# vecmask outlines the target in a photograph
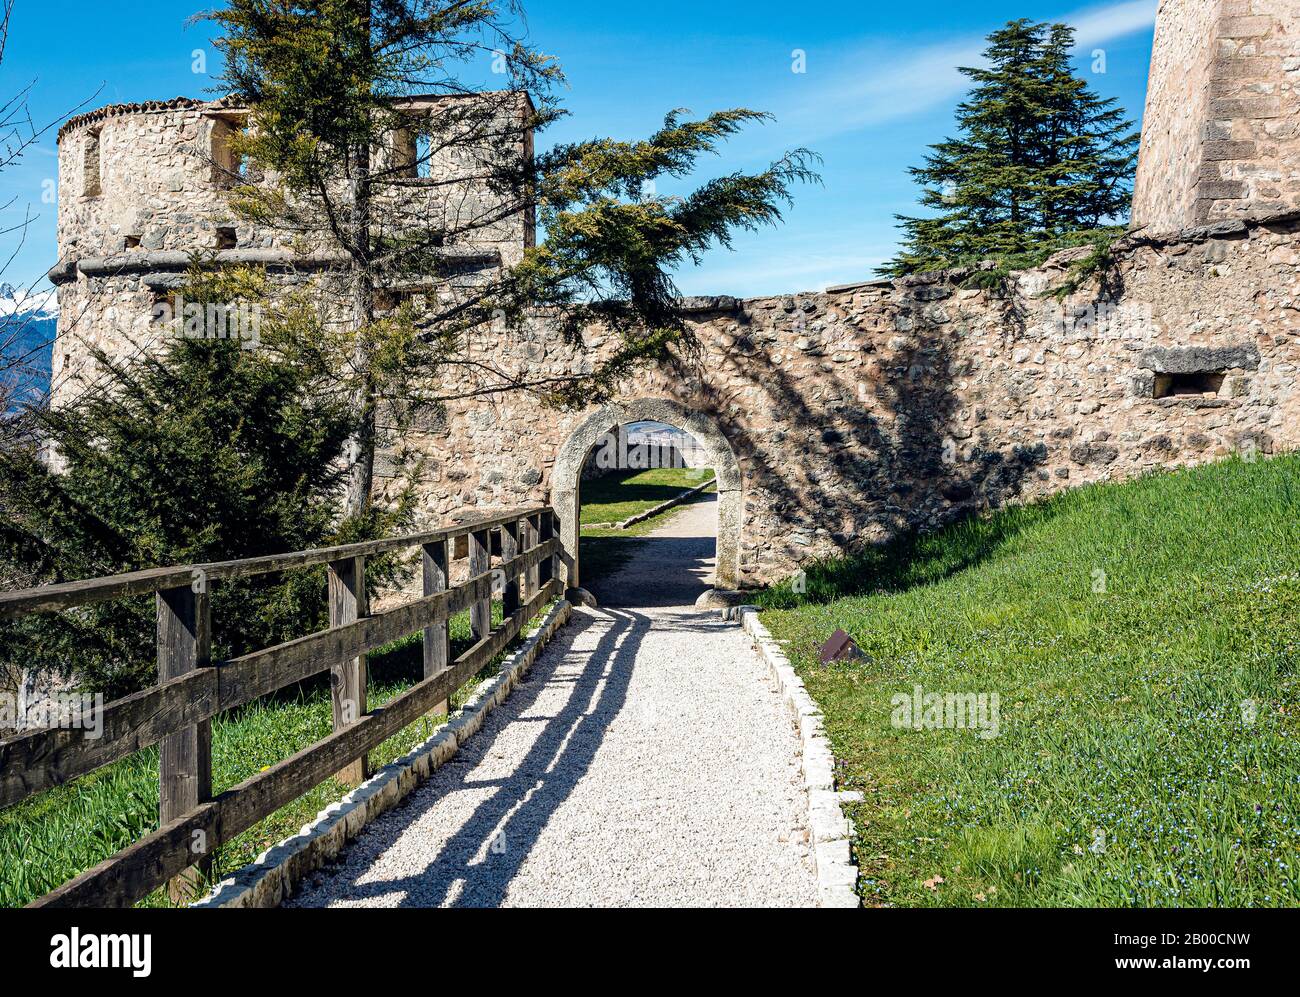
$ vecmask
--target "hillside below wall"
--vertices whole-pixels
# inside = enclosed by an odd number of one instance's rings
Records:
[[[1104,294],[1094,284],[1061,304],[1040,295],[1063,278],[1063,262],[1019,275],[1010,296],[960,287],[950,274],[837,292],[710,302],[691,325],[699,352],[673,369],[647,370],[627,385],[623,400],[670,398],[715,420],[741,464],[744,495],[739,574],[745,586],[771,582],[814,560],[888,537],[907,527],[932,527],[970,510],[1042,497],[1068,487],[1241,453],[1249,458],[1300,446],[1300,398],[1294,384],[1300,357],[1300,242],[1293,221],[1270,224],[1226,224],[1169,242],[1130,242],[1122,248]],[[497,507],[547,499],[554,456],[571,431],[593,411],[557,413],[517,393],[453,404],[444,422],[405,434],[402,443],[427,458],[421,510],[431,522],[469,506]],[[496,343],[490,358],[499,367],[541,376],[579,370],[612,345],[593,331],[582,346],[561,343],[540,319],[530,330]],[[1210,378],[1210,393],[1154,395],[1186,379]]]

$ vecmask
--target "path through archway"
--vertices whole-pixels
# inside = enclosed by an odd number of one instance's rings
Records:
[[[637,399],[604,406],[581,423],[560,448],[552,474],[552,504],[560,517],[562,534],[566,549],[574,553],[569,579],[570,588],[582,585],[581,558],[580,492],[583,465],[594,448],[612,436],[617,437],[620,426],[644,422],[656,422],[679,428],[693,437],[703,451],[699,462],[715,471],[717,486],[716,589],[735,589],[738,585],[742,502],[741,479],[738,463],[727,439],[712,419],[677,402],[665,399]]]

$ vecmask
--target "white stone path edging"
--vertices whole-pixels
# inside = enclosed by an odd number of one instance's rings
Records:
[[[308,874],[336,855],[371,821],[394,806],[457,753],[459,747],[481,728],[488,713],[503,703],[535,661],[544,645],[570,617],[571,607],[563,598],[547,612],[536,629],[502,665],[498,675],[482,682],[461,709],[422,743],[384,768],[346,796],[323,809],[317,817],[301,831],[264,852],[257,860],[220,882],[208,896],[190,906],[204,908],[261,908],[278,906]]]
[[[802,744],[802,770],[809,808],[810,843],[816,871],[819,904],[823,907],[857,908],[861,905],[856,890],[858,871],[852,860],[850,844],[851,825],[842,808],[841,803],[862,801],[861,793],[835,790],[832,753],[824,729],[823,716],[787,657],[759,618],[759,609],[754,606],[738,606],[723,611],[724,619],[738,619],[743,629],[752,636],[756,650],[766,664],[783,700],[793,716]]]

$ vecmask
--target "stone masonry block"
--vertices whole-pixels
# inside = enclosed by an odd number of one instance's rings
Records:
[[[1282,106],[1279,97],[1251,97],[1247,98],[1224,98],[1211,102],[1210,112],[1216,119],[1265,119],[1276,118],[1282,114]]]
[[[1226,17],[1219,22],[1219,36],[1223,38],[1237,39],[1262,37],[1271,33],[1273,29],[1273,18],[1266,15]]]
[[[1198,198],[1215,199],[1237,199],[1242,197],[1245,192],[1244,184],[1240,181],[1218,180],[1202,180],[1197,185],[1196,189]]]
[[[1247,141],[1217,141],[1204,143],[1203,152],[1204,159],[1211,162],[1230,160],[1244,160],[1253,158],[1257,150],[1256,143]]]
[[[1213,372],[1234,369],[1258,370],[1261,358],[1258,347],[1253,344],[1242,344],[1233,346],[1215,347],[1153,347],[1143,351],[1138,360],[1138,367],[1166,374],[1189,374]]]

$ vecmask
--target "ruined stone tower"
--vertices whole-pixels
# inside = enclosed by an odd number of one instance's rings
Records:
[[[194,253],[203,253],[213,265],[244,264],[260,267],[287,285],[339,267],[341,259],[326,247],[296,246],[294,235],[235,216],[229,205],[230,190],[246,167],[234,161],[228,138],[247,123],[247,111],[226,101],[178,99],[112,105],[68,119],[58,133],[59,172],[57,233],[59,260],[47,275],[57,289],[61,315],[53,359],[52,397],[58,402],[78,395],[93,371],[88,348],[98,347],[116,356],[137,352],[164,335],[156,307],[183,286]],[[477,159],[493,155],[531,156],[531,132],[502,125],[512,145],[498,149],[483,141],[453,144],[416,166],[413,137],[395,136],[395,146],[380,151],[386,165],[404,156],[410,164],[374,210],[381,221],[419,216],[427,226],[453,233],[441,250],[441,284],[469,283],[519,259],[534,237],[531,215],[498,211],[500,196],[483,180]],[[462,96],[431,95],[407,98],[404,107],[412,116],[431,113]],[[503,115],[523,114],[526,97],[506,93],[478,95]],[[381,309],[424,288],[417,279],[411,287],[386,288],[376,300]]]
[[[1300,3],[1295,0],[1160,0],[1132,216],[1133,224],[1153,232],[1172,232],[1226,219],[1259,218],[1300,209],[1300,54]]]

